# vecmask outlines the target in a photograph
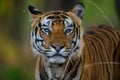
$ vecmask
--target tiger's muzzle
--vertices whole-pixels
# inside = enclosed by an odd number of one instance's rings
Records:
[[[58,43],[53,43],[52,45],[51,43],[50,49],[51,50],[45,53],[47,54],[45,54],[50,62],[53,63],[64,63],[69,55],[70,55],[70,51],[66,51],[66,48],[64,44]]]

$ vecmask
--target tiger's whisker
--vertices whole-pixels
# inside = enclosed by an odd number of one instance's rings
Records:
[[[88,69],[86,68],[91,67],[95,65],[100,65],[107,64],[111,64],[120,65],[120,63],[118,62],[101,62],[97,63],[87,64],[80,67],[83,68]]]

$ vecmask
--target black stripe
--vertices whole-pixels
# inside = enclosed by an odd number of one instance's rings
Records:
[[[35,27],[35,36],[37,39],[36,34],[37,36],[38,27]]]
[[[63,18],[66,19],[68,18],[64,15],[59,15]]]
[[[76,34],[78,37],[79,40],[80,38],[80,34],[77,27],[76,29],[75,27]]]
[[[32,37],[34,37],[34,33],[36,38],[36,32],[37,34],[38,27],[34,27],[36,28],[33,28],[32,33]]]
[[[49,78],[46,72],[44,72],[44,74],[42,70],[39,75],[40,75],[40,80],[49,80]]]
[[[79,61],[79,63],[78,61],[76,68],[75,66],[75,70],[71,76],[71,79],[73,79],[77,74],[78,69],[80,64],[82,61],[81,57]]]
[[[33,44],[33,48],[36,49],[39,53],[43,53],[35,47],[35,44]]]
[[[78,69],[79,69],[79,66],[82,61],[82,59],[81,58],[77,59],[73,61],[72,60],[70,64],[69,62],[66,73],[62,79],[60,80],[69,80],[67,79],[71,80],[76,77]]]
[[[41,27],[41,23],[39,23],[38,26]]]
[[[47,17],[47,19],[55,19],[57,17],[55,16],[51,16]]]

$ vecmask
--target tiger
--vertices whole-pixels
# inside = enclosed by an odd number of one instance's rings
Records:
[[[72,10],[67,12],[62,10],[50,11],[46,12],[42,12],[34,7],[30,5],[29,5],[28,9],[32,20],[31,37],[31,44],[33,53],[37,58],[37,60],[35,72],[35,79],[33,80],[120,80],[120,51],[120,30],[114,27],[109,26],[105,25],[94,26],[89,28],[86,31],[82,25],[82,18],[84,14],[85,10],[85,7],[83,3],[79,3],[74,6]]]

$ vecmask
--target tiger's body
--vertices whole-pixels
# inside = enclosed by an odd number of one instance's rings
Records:
[[[84,30],[82,26],[82,22],[81,20],[84,12],[84,8],[83,4],[79,4],[74,7],[72,11],[68,12],[60,11],[53,11],[45,13],[42,13],[33,7],[30,6],[29,9],[33,21],[31,33],[31,42],[33,51],[38,58],[36,66],[35,76],[35,80],[119,80],[120,78],[120,73],[119,75],[120,67],[119,63],[120,61],[120,30],[107,26],[103,26],[93,27],[84,32]]]
[[[84,65],[88,65],[87,66],[87,68],[85,66],[83,67],[87,69],[85,70],[83,68],[83,75],[81,80],[119,80],[118,76],[119,75],[120,77],[119,71],[120,71],[120,69],[114,67],[119,66],[120,54],[120,31],[116,29],[109,26],[99,26],[97,27],[93,27],[88,30],[84,35],[85,46],[83,51],[84,51],[82,55],[83,55],[83,59]],[[113,75],[116,73],[119,74],[117,75]],[[118,71],[118,73],[117,72],[115,69],[117,69]],[[87,77],[86,77],[87,75],[91,75]]]

